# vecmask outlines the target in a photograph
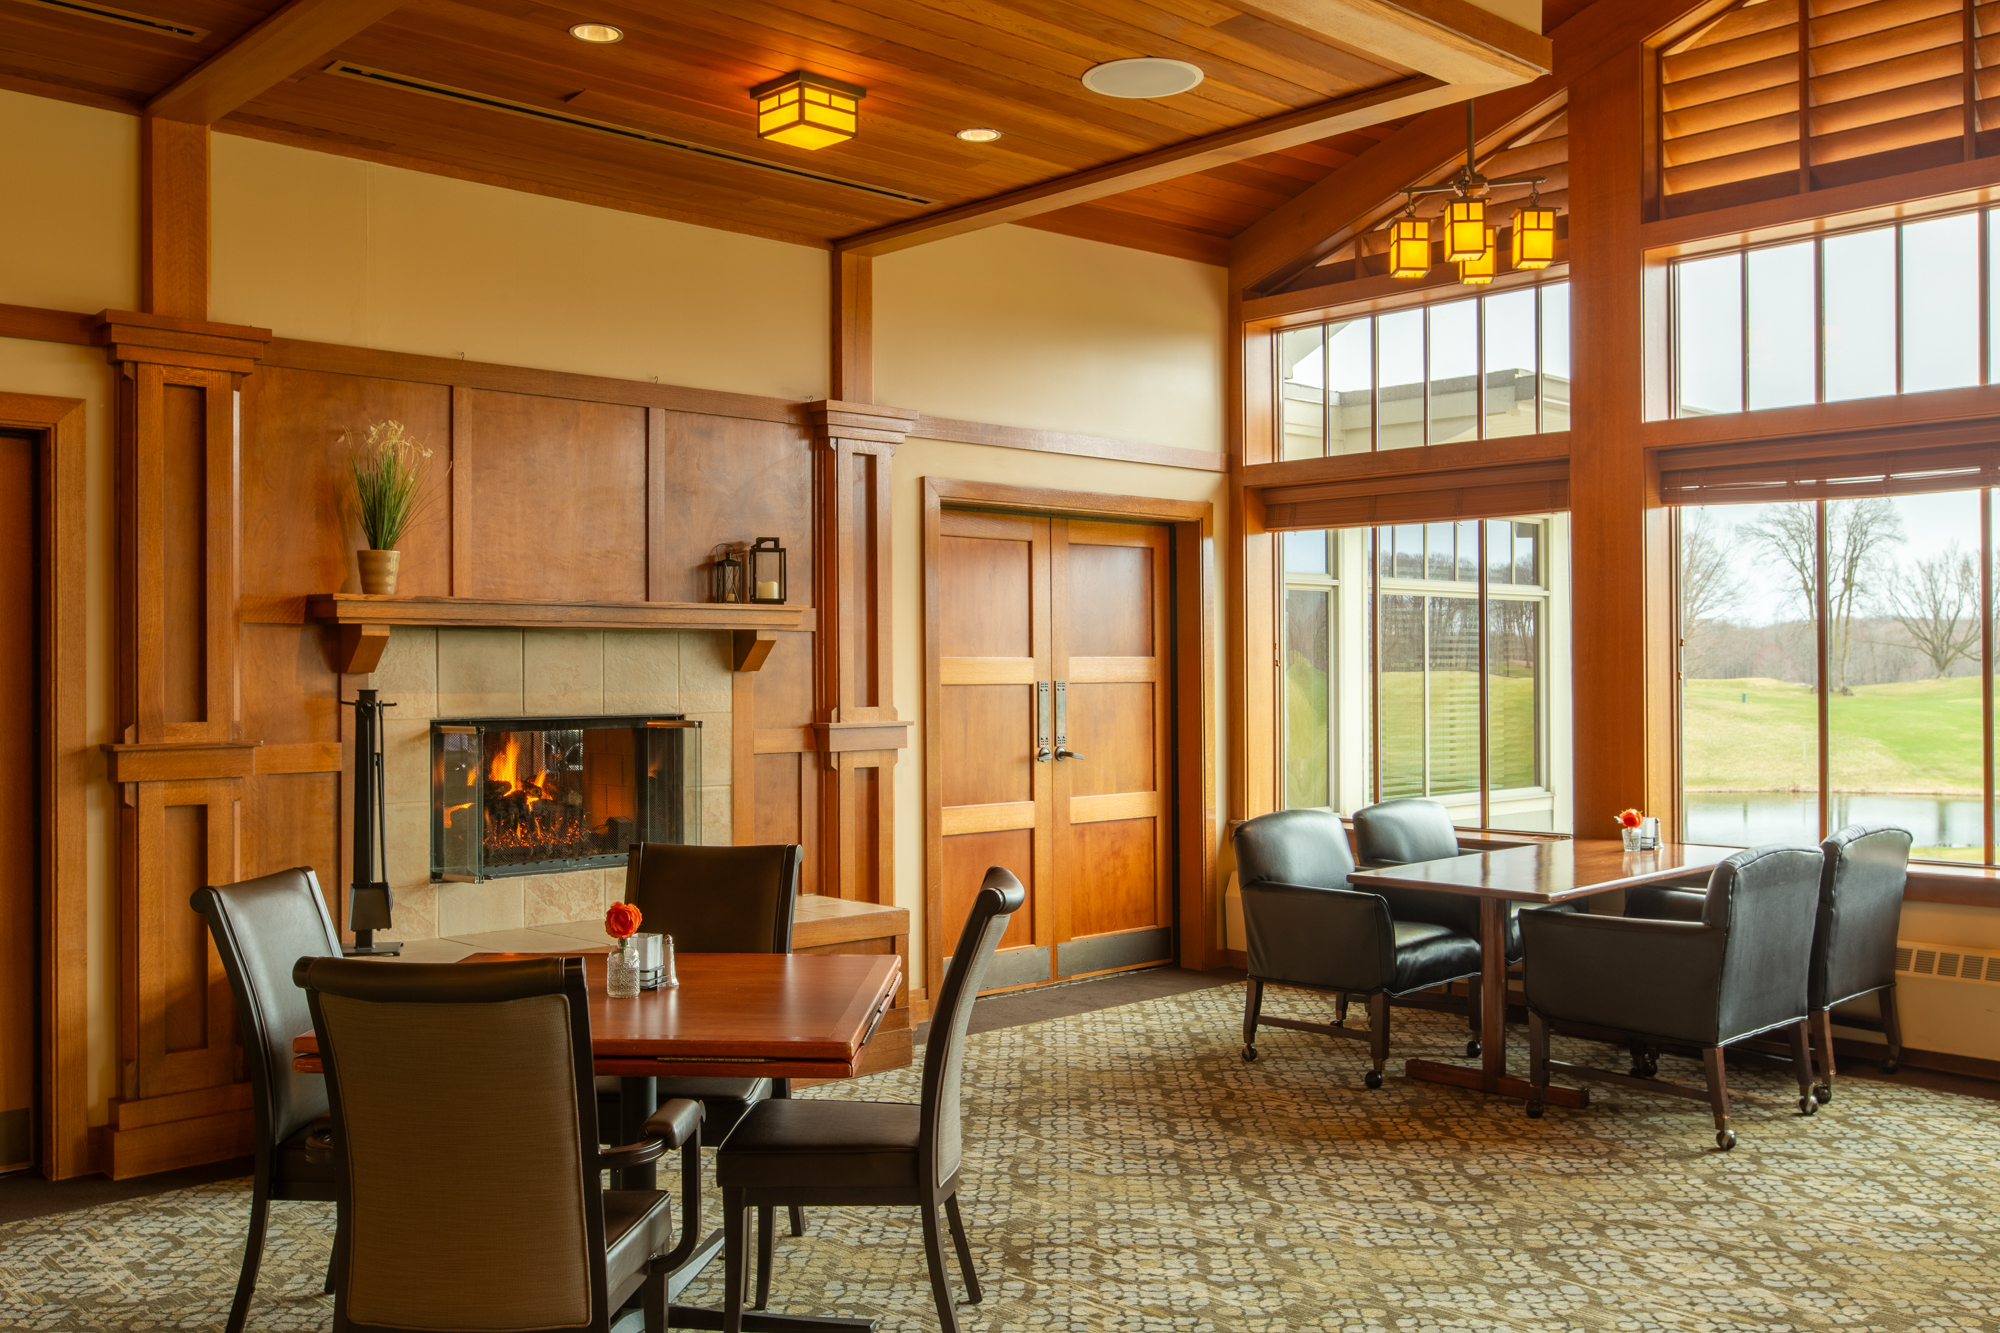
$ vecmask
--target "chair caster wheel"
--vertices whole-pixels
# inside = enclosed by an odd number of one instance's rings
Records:
[[[1628,1071],[1628,1077],[1643,1079],[1655,1078],[1657,1074],[1657,1067],[1652,1065],[1635,1063]]]
[[[1246,1045],[1243,1049],[1242,1058],[1247,1062],[1253,1062],[1258,1058],[1256,1049],[1252,1046]]]
[[[1820,1104],[1814,1095],[1805,1095],[1798,1098],[1799,1114],[1803,1117],[1810,1117],[1816,1114]]]
[[[1380,1089],[1383,1085],[1383,1076],[1381,1072],[1376,1070],[1370,1070],[1365,1076],[1364,1082],[1366,1087],[1370,1089]]]
[[[1544,1117],[1546,1110],[1546,1104],[1540,1099],[1530,1100],[1526,1105],[1526,1115],[1532,1119],[1540,1119]]]
[[[1466,1044],[1465,1053],[1468,1058],[1477,1058],[1481,1052],[1481,1043],[1477,1040],[1469,1040]]]
[[[1881,1071],[1885,1074],[1896,1074],[1900,1067],[1900,1060],[1892,1057],[1881,1062]]]
[[[1720,1151],[1731,1151],[1736,1144],[1736,1133],[1732,1130],[1722,1130],[1717,1132],[1715,1140]]]
[[[1813,1090],[1813,1095],[1820,1104],[1829,1104],[1833,1098],[1833,1091],[1829,1085],[1816,1085]]]

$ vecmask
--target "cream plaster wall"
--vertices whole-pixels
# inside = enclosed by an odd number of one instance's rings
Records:
[[[1210,586],[1216,589],[1214,682],[1219,702],[1223,678],[1221,601],[1215,557],[1229,539],[1226,529],[1228,485],[1224,474],[910,438],[899,449],[894,462],[892,512],[895,705],[900,717],[914,720],[909,745],[895,766],[895,903],[911,911],[911,968],[918,985],[925,974],[923,749],[924,633],[922,543],[922,497],[925,477],[1051,488],[1059,490],[1211,502],[1215,520],[1208,557]],[[1218,765],[1216,827],[1223,827],[1224,754],[1223,709],[1215,708],[1215,745]]]
[[[1015,226],[1004,226],[880,257],[873,263],[876,401],[943,417],[1062,431],[1220,452],[1223,446],[1223,340],[1227,309],[1226,269]]]
[[[212,139],[212,318],[270,328],[283,337],[798,399],[823,396],[826,379],[828,259],[818,250],[217,133]]]
[[[0,179],[9,197],[0,218],[0,302],[86,312],[136,308],[138,300],[138,140],[136,119],[122,114],[0,90]]]

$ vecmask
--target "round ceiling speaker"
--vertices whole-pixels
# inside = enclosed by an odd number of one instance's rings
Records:
[[[1084,73],[1081,81],[1089,90],[1102,95],[1120,98],[1158,98],[1185,92],[1200,84],[1206,75],[1199,67],[1188,62],[1167,58],[1144,57],[1112,61],[1097,65]]]

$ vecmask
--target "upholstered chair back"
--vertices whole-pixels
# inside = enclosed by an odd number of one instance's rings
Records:
[[[1724,953],[1717,994],[1719,1027],[1725,1038],[1804,1016],[1807,1010],[1807,987],[1823,856],[1817,847],[1767,846],[1739,851],[1720,862],[1711,875],[1701,924],[1724,933]]]
[[[293,1040],[313,1026],[305,995],[292,982],[293,965],[302,957],[341,957],[340,943],[312,869],[300,867],[229,885],[204,887],[193,895],[190,906],[205,917],[235,998],[242,1044],[262,1146],[279,1144],[328,1110],[325,1085],[321,1075],[293,1070]]]
[[[998,866],[989,868],[948,963],[925,1043],[921,1098],[920,1170],[928,1174],[923,1186],[928,1190],[949,1179],[958,1169],[962,1154],[961,1085],[964,1050],[970,1018],[986,971],[1011,916],[1025,902],[1025,891],[1014,874]]]
[[[1820,844],[1824,856],[1810,984],[1810,1001],[1816,1010],[1895,983],[1894,955],[1913,835],[1898,827],[1856,825],[1841,829]]]
[[[672,935],[679,953],[790,953],[793,918],[799,883],[801,849],[795,845],[716,846],[640,843],[629,849],[625,900],[641,908],[642,930]]]
[[[1234,840],[1240,886],[1263,882],[1292,884],[1313,888],[1348,888],[1347,877],[1357,868],[1346,830],[1338,816],[1322,809],[1295,809],[1258,816],[1237,827]]]
[[[337,1293],[336,1324],[480,1333],[589,1326],[606,1285],[603,1206],[596,1163],[598,1136],[591,1072],[588,1006],[580,959],[540,958],[490,963],[431,964],[301,959],[296,974],[312,1005],[340,1148],[340,1200],[346,1226],[347,1262]]]
[[[1445,805],[1422,798],[1402,798],[1371,805],[1355,812],[1353,819],[1357,855],[1360,862],[1372,865],[1404,865],[1451,858],[1459,854],[1457,833]]]

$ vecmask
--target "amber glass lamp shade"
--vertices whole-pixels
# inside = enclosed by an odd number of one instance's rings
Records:
[[[748,553],[749,601],[756,603],[783,604],[787,601],[786,553],[777,538],[758,538]]]
[[[1486,245],[1481,254],[1473,258],[1458,262],[1459,280],[1466,285],[1489,285],[1495,276],[1497,259],[1497,243],[1493,229],[1487,228],[1486,233]]]
[[[815,150],[855,138],[858,132],[858,101],[867,94],[862,88],[800,71],[752,88],[751,95],[757,102],[758,137],[802,149]]]
[[[1430,226],[1427,220],[1405,218],[1395,223],[1391,231],[1389,257],[1391,276],[1398,278],[1420,278],[1428,274],[1431,262]]]
[[[1514,214],[1511,263],[1515,269],[1534,270],[1549,267],[1555,260],[1556,214],[1554,209],[1524,208]]]
[[[1455,200],[1447,206],[1445,222],[1445,258],[1453,263],[1475,258],[1488,248],[1485,204],[1482,199]]]
[[[734,548],[725,550],[714,560],[712,571],[712,601],[720,603],[741,603],[748,600],[745,578],[745,563]]]

